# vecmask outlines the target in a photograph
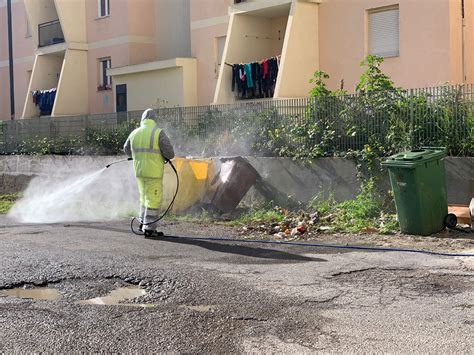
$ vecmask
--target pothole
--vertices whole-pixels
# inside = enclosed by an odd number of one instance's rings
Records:
[[[467,275],[418,272],[414,270],[396,269],[387,269],[371,268],[364,270],[360,270],[337,274],[332,278],[343,284],[359,285],[363,288],[367,288],[380,289],[380,287],[397,289],[404,295],[430,296],[434,295],[439,296],[447,296],[457,294],[473,288],[471,282],[473,276]]]
[[[126,303],[121,303],[121,302],[137,298],[143,296],[147,294],[146,290],[142,289],[138,287],[121,287],[112,291],[106,296],[102,297],[98,297],[86,300],[77,301],[76,304],[102,305],[124,306],[137,307],[143,307],[147,308],[154,307],[156,306],[152,304]]]
[[[34,288],[30,289],[20,288],[12,288],[14,289],[2,290],[0,292],[0,296],[6,296],[24,299],[43,300],[49,300],[53,301],[61,299],[62,297],[61,293],[58,292],[58,290],[51,288]]]
[[[91,305],[134,306],[132,307],[156,307],[158,303],[168,300],[173,293],[178,289],[184,287],[182,282],[164,277],[145,278],[137,277],[127,277],[114,276],[102,278],[91,278],[77,279],[73,278],[60,280],[22,283],[8,284],[0,288],[0,296],[7,297],[12,297],[35,300],[63,301],[76,304]]]

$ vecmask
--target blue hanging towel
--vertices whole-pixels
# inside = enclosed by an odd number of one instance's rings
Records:
[[[244,64],[244,68],[247,80],[247,88],[253,88],[254,86],[253,80],[252,77],[252,65],[250,64]]]

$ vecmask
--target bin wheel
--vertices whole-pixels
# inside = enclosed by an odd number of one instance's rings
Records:
[[[452,229],[453,227],[454,229],[457,225],[457,219],[456,215],[451,213],[452,214],[449,214],[445,217],[444,222],[445,226]]]

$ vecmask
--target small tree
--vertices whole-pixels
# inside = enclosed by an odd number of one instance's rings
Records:
[[[395,86],[389,76],[382,72],[380,67],[384,60],[382,57],[369,55],[359,64],[364,70],[356,87],[356,92],[358,95],[342,114],[347,128],[347,134],[352,137],[358,144],[357,150],[360,150],[367,144],[374,153],[384,155],[388,153],[386,147],[390,145],[386,140],[389,135],[390,128],[396,121],[396,125],[400,127],[406,127],[406,122],[400,122],[399,119],[405,119],[405,117],[400,117],[400,106],[403,100],[403,92]]]
[[[327,73],[321,70],[314,71],[313,78],[309,79],[309,83],[314,84],[314,86],[310,91],[309,93],[311,97],[326,97],[330,95],[331,91],[328,89],[326,84],[324,80],[329,79],[330,77]]]
[[[366,68],[364,72],[361,76],[359,82],[356,87],[356,92],[362,94],[372,93],[377,91],[386,90],[390,91],[397,90],[392,80],[380,69],[380,65],[383,63],[384,59],[381,57],[373,55],[368,55],[360,64],[361,68]]]

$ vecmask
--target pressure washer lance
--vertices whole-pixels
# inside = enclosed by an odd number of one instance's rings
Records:
[[[110,163],[109,164],[105,166],[105,168],[109,168],[111,166],[122,162],[129,161],[133,160],[133,158],[128,158],[126,159],[125,159],[117,161]]]
[[[148,223],[144,223],[139,217],[133,217],[130,224],[131,231],[136,235],[144,235],[145,233],[141,231],[142,227],[156,223],[164,218],[171,209],[174,203],[178,193],[179,189],[179,177],[176,169],[171,160],[166,159],[165,164],[168,163],[173,170],[175,174],[176,178],[176,190],[172,199],[169,205],[162,215],[157,218],[157,219],[152,221]],[[113,165],[119,163],[133,160],[133,158],[122,159],[124,160],[115,161],[105,166],[108,168]],[[134,221],[138,221],[140,224],[139,230],[141,233],[135,231],[134,226]]]

